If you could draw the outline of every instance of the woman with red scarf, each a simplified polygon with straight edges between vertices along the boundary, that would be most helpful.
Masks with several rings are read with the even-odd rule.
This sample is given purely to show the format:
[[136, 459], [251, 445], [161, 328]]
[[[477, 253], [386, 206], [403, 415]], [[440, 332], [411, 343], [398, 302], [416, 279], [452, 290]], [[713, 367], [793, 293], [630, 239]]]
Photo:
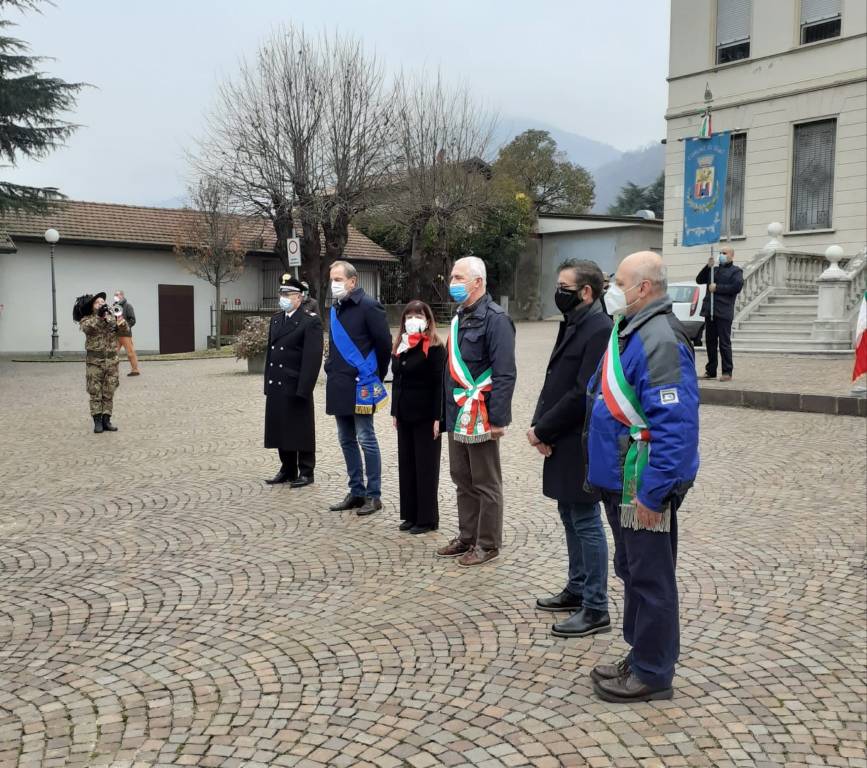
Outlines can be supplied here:
[[422, 301], [414, 300], [407, 304], [402, 316], [399, 332], [394, 344], [392, 361], [393, 381], [391, 408], [398, 439], [398, 450], [401, 530], [415, 535], [438, 529], [438, 490], [441, 452], [440, 421], [442, 413], [443, 377], [446, 358], [445, 348], [437, 334], [433, 314], [429, 306]]

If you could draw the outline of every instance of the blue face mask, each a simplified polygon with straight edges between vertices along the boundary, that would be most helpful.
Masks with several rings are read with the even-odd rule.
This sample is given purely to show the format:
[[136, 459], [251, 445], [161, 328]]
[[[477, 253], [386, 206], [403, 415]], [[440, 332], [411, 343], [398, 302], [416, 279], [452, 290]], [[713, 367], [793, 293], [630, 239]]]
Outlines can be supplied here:
[[726, 257], [725, 254], [720, 254], [718, 258], [719, 265], [722, 266], [726, 265], [728, 262]]
[[278, 302], [281, 309], [287, 312], [293, 309], [294, 303], [287, 297], [281, 296], [278, 298]]
[[467, 298], [469, 294], [466, 285], [461, 283], [457, 284], [449, 285], [449, 293], [454, 302], [463, 303]]

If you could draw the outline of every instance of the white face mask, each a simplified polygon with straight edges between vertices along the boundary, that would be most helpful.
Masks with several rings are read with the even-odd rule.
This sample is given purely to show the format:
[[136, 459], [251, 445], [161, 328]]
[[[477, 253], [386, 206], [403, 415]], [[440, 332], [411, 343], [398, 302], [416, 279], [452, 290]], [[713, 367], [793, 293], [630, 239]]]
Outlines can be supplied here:
[[280, 296], [278, 300], [279, 305], [281, 309], [288, 312], [295, 309], [295, 305], [292, 299], [288, 297], [284, 296]]
[[[611, 316], [625, 314], [628, 307], [635, 303], [638, 299], [627, 304], [625, 292], [620, 287], [615, 284], [611, 284], [605, 294], [604, 299], [606, 309]], [[638, 284], [629, 289], [635, 288]]]
[[345, 282], [341, 282], [331, 281], [331, 292], [333, 297], [337, 300], [341, 299], [348, 293]]
[[118, 303], [121, 301], [121, 297], [117, 295], [116, 294], [113, 298], [114, 303]]
[[407, 317], [405, 321], [405, 329], [408, 334], [423, 333], [427, 328], [427, 320], [423, 318]]

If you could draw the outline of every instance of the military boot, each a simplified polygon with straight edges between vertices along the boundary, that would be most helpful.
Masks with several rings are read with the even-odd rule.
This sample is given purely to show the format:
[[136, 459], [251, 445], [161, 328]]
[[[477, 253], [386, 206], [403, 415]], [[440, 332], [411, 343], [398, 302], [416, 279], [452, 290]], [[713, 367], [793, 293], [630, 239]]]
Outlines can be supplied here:
[[93, 433], [103, 433], [104, 429], [102, 417], [102, 413], [93, 415], [94, 426]]
[[102, 420], [103, 430], [113, 432], [119, 429], [110, 422], [111, 414], [102, 414]]

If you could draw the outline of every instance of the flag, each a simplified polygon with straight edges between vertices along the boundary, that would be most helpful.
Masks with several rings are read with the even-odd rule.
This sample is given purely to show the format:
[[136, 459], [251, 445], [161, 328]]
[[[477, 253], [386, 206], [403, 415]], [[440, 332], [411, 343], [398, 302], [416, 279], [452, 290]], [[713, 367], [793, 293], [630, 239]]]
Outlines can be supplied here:
[[865, 291], [860, 307], [856, 328], [855, 355], [855, 363], [853, 373], [853, 381], [857, 379], [861, 374], [867, 373], [867, 291]]
[[698, 138], [708, 139], [712, 137], [712, 124], [710, 111], [708, 108], [702, 116], [698, 134]]

